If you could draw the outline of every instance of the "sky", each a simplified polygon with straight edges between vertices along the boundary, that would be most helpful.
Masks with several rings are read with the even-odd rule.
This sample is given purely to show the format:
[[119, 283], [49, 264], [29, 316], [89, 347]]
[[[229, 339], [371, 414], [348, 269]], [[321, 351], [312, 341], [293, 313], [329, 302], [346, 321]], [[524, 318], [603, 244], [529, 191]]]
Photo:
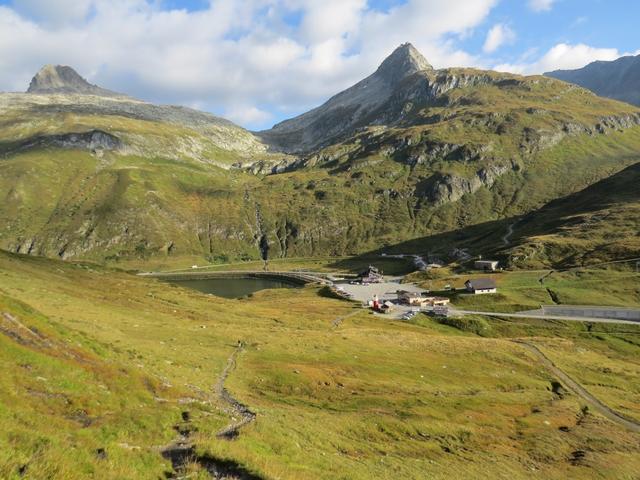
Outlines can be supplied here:
[[555, 69], [579, 68], [594, 60], [612, 60], [623, 55], [640, 54], [640, 37], [636, 34], [640, 8], [639, 1], [615, 0], [0, 0], [0, 91], [25, 91], [33, 75], [45, 64], [69, 65], [94, 84], [151, 102], [185, 105], [221, 115], [249, 129], [259, 130], [306, 111], [372, 73], [387, 55], [404, 42], [412, 42], [435, 68], [462, 66], [484, 68], [531, 75]]

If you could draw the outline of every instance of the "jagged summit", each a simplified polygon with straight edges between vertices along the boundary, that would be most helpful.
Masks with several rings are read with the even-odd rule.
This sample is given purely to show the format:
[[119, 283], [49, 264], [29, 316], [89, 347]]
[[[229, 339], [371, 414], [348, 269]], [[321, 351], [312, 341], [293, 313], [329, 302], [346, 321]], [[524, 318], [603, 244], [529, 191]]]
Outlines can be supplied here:
[[420, 52], [410, 43], [404, 43], [397, 48], [384, 60], [373, 74], [334, 96], [321, 106], [299, 116], [277, 124], [271, 130], [259, 132], [259, 136], [274, 148], [296, 153], [309, 151], [329, 143], [339, 137], [348, 134], [363, 124], [375, 122], [375, 112], [383, 106], [402, 85], [404, 80], [421, 73], [427, 75], [434, 71], [432, 67]]
[[69, 94], [81, 94], [103, 96], [118, 96], [119, 94], [91, 84], [81, 76], [72, 68], [68, 66], [58, 65], [45, 65], [33, 78], [26, 93], [41, 94], [64, 93]]
[[422, 54], [410, 43], [404, 43], [394, 50], [382, 63], [376, 71], [376, 75], [382, 76], [390, 83], [395, 83], [412, 74], [425, 70], [433, 70], [433, 68]]

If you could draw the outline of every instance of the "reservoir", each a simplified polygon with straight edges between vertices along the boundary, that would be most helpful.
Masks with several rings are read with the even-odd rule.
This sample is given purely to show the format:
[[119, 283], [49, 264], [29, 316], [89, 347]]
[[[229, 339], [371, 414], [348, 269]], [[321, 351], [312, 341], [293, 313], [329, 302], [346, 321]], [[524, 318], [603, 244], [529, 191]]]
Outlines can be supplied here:
[[302, 286], [296, 283], [274, 278], [243, 278], [231, 277], [229, 278], [218, 278], [183, 280], [172, 280], [171, 283], [197, 290], [201, 292], [227, 298], [240, 298], [261, 290], [267, 289], [284, 288], [299, 288]]

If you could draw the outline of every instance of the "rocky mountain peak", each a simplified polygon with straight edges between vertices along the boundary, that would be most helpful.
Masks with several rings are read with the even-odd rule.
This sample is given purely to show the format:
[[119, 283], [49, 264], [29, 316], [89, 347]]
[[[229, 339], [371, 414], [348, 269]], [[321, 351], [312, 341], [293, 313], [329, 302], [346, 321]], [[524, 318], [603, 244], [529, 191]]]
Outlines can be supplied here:
[[433, 68], [422, 54], [410, 43], [405, 43], [396, 48], [382, 63], [376, 72], [377, 75], [381, 76], [390, 83], [395, 83], [410, 75], [420, 71], [429, 70], [433, 70]]
[[27, 93], [40, 94], [51, 94], [55, 93], [72, 94], [82, 94], [102, 96], [114, 96], [118, 94], [91, 84], [81, 76], [72, 68], [68, 66], [56, 65], [45, 65], [33, 78], [30, 83]]

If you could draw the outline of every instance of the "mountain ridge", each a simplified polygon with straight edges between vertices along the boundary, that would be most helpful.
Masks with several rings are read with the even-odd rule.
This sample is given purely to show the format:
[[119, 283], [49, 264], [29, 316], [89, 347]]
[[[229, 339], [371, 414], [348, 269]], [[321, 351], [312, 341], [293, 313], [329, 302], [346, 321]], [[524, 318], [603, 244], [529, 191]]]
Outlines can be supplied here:
[[333, 140], [353, 131], [360, 121], [390, 98], [400, 83], [415, 74], [425, 71], [432, 71], [433, 67], [411, 43], [405, 43], [396, 48], [380, 65], [374, 73], [334, 96], [318, 107], [291, 119], [285, 120], [275, 125], [271, 129], [257, 132], [258, 136], [275, 148], [288, 153], [305, 153], [329, 144]]
[[640, 55], [634, 56], [624, 56], [612, 61], [595, 61], [582, 68], [573, 70], [558, 70], [544, 73], [543, 75], [576, 84], [588, 89], [601, 96], [618, 100], [640, 106]]
[[[355, 118], [333, 110], [326, 119], [338, 118], [338, 136], [324, 135], [318, 149], [292, 154], [271, 151], [251, 133], [226, 121], [203, 113], [118, 98], [76, 94], [0, 94], [0, 176], [0, 192], [6, 193], [0, 207], [0, 248], [21, 253], [116, 262], [134, 258], [193, 255], [213, 260], [325, 255], [350, 255], [407, 240], [524, 214], [560, 197], [573, 193], [637, 161], [640, 148], [640, 109], [599, 97], [582, 88], [542, 76], [527, 77], [465, 68], [434, 70], [407, 45], [373, 74], [386, 95]], [[401, 80], [385, 78], [385, 70], [396, 61], [405, 66]], [[372, 89], [355, 89], [366, 102]], [[333, 97], [347, 100], [349, 89]]]

